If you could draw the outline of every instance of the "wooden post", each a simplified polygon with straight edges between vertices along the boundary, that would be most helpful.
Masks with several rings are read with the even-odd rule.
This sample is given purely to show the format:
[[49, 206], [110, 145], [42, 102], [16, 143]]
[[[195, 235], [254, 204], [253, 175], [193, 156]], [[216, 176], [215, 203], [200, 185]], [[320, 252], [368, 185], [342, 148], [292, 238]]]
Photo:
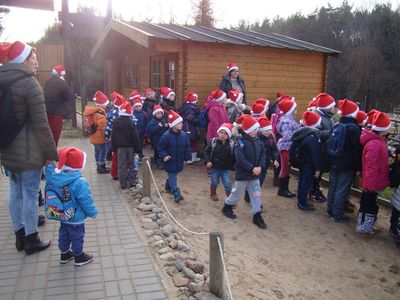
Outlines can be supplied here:
[[150, 158], [148, 157], [143, 157], [142, 162], [142, 170], [143, 188], [143, 196], [146, 197], [151, 197], [151, 179], [150, 172], [148, 164], [150, 164]]
[[210, 266], [209, 267], [209, 288], [210, 292], [216, 296], [222, 298], [224, 291], [224, 279], [223, 264], [220, 253], [218, 241], [218, 237], [220, 238], [222, 250], [223, 252], [223, 236], [222, 232], [212, 231], [209, 236], [209, 251], [210, 255], [209, 262]]

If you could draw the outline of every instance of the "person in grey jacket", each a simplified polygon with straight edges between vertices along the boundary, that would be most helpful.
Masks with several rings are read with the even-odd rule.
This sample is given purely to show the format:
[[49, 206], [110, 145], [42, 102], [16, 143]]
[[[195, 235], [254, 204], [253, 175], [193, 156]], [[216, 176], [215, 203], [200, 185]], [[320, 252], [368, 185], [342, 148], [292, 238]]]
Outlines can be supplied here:
[[[9, 178], [10, 185], [9, 202], [9, 209], [14, 230], [16, 234], [16, 247], [18, 251], [25, 250], [26, 254], [31, 254], [46, 249], [51, 245], [49, 240], [41, 241], [38, 235], [38, 207], [37, 202], [43, 165], [57, 159], [58, 155], [54, 140], [48, 122], [42, 90], [38, 82], [34, 77], [38, 64], [36, 57], [35, 49], [28, 45], [18, 41], [11, 44], [4, 44], [0, 46], [0, 60], [3, 64], [0, 68], [0, 86], [9, 87], [11, 94], [11, 105], [17, 124], [23, 124], [22, 128], [10, 144], [0, 149], [0, 155], [1, 163], [4, 167]], [[9, 63], [4, 64], [5, 60]]]

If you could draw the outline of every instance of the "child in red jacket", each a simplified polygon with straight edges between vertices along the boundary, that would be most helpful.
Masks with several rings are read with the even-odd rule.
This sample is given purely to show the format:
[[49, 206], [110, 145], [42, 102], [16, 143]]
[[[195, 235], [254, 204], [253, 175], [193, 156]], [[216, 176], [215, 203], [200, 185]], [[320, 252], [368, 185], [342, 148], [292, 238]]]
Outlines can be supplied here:
[[371, 129], [365, 129], [361, 135], [360, 141], [363, 146], [362, 159], [362, 169], [361, 186], [363, 190], [357, 222], [356, 231], [361, 234], [372, 235], [378, 232], [374, 227], [374, 224], [377, 218], [379, 207], [376, 203], [378, 192], [386, 188], [389, 184], [388, 152], [385, 138], [391, 125], [391, 119], [384, 113], [380, 112], [374, 115]]

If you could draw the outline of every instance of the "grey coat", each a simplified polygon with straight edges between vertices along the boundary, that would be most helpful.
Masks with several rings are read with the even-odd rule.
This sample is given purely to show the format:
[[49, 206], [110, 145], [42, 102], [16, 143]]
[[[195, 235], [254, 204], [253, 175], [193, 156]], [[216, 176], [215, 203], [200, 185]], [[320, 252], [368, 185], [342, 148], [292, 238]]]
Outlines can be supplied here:
[[397, 187], [393, 196], [392, 197], [391, 202], [394, 208], [395, 207], [399, 212], [400, 210], [400, 186], [398, 187]]
[[38, 82], [33, 76], [33, 71], [24, 64], [8, 64], [0, 67], [0, 85], [6, 85], [20, 78], [19, 80], [12, 84], [11, 88], [13, 112], [18, 123], [23, 123], [25, 118], [27, 120], [21, 131], [8, 147], [0, 150], [0, 154], [1, 164], [8, 170], [15, 172], [23, 172], [42, 168], [45, 164], [45, 160], [55, 160], [59, 157], [49, 125], [42, 90]]

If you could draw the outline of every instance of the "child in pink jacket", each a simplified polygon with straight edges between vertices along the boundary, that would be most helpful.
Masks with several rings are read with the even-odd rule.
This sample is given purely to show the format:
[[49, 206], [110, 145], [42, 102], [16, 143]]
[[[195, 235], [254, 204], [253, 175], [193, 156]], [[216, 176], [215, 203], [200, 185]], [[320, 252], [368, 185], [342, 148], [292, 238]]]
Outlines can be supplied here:
[[356, 231], [361, 234], [372, 235], [378, 232], [374, 227], [379, 208], [377, 204], [377, 198], [378, 192], [386, 188], [389, 184], [388, 151], [385, 138], [391, 125], [391, 119], [384, 113], [380, 112], [373, 116], [372, 129], [365, 129], [361, 135], [360, 141], [363, 146], [362, 159], [362, 167], [361, 188], [363, 189], [358, 216]]
[[228, 116], [225, 106], [224, 106], [226, 99], [226, 93], [221, 90], [212, 91], [207, 99], [206, 105], [206, 109], [208, 109], [208, 119], [209, 121], [207, 129], [207, 142], [208, 142], [215, 137], [218, 137], [217, 131], [223, 123], [229, 123]]

